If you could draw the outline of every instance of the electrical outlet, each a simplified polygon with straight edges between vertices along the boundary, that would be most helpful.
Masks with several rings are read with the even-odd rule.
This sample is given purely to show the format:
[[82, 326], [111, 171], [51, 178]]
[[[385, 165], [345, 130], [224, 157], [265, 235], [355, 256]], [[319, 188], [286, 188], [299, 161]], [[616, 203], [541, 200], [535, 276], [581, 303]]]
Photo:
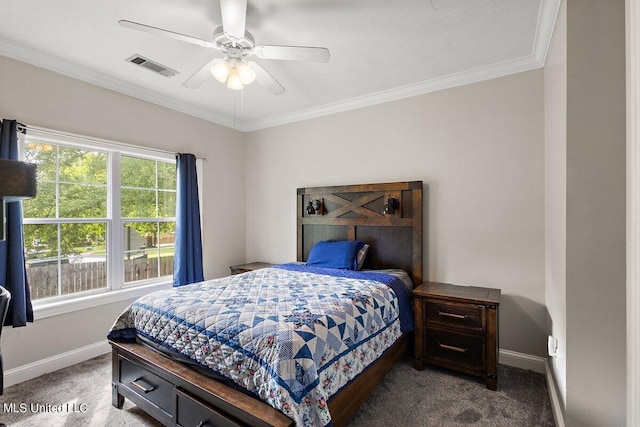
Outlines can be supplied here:
[[549, 356], [556, 356], [557, 352], [558, 344], [558, 339], [549, 334], [548, 339], [548, 352]]

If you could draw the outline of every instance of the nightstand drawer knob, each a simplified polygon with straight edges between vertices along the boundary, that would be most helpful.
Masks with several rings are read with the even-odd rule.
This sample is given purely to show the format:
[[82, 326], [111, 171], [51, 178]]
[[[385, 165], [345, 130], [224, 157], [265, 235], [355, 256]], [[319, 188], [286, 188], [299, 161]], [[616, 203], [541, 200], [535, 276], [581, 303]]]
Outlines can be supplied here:
[[468, 351], [468, 348], [462, 348], [439, 343], [440, 348], [457, 352], [462, 353], [464, 353]]
[[466, 319], [467, 317], [467, 315], [462, 315], [451, 313], [443, 312], [439, 311], [438, 314], [440, 316], [449, 317], [459, 319]]

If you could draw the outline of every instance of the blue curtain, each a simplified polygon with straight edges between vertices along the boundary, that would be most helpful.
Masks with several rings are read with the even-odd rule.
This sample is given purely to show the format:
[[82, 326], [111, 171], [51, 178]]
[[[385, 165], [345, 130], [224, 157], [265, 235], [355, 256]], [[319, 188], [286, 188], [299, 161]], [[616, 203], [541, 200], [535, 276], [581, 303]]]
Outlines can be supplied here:
[[182, 154], [177, 154], [177, 191], [176, 214], [175, 249], [174, 266], [174, 286], [180, 286], [204, 280], [203, 269], [200, 214], [197, 183], [196, 158], [193, 154]]
[[[20, 202], [6, 203], [5, 215], [6, 219], [6, 239], [0, 242], [0, 284], [11, 293], [11, 299], [4, 325], [25, 326], [27, 322], [33, 322], [33, 313], [26, 271], [23, 238], [22, 213], [22, 207]], [[18, 123], [14, 120], [4, 120], [0, 124], [0, 158], [5, 159], [18, 160], [18, 144], [17, 131]]]

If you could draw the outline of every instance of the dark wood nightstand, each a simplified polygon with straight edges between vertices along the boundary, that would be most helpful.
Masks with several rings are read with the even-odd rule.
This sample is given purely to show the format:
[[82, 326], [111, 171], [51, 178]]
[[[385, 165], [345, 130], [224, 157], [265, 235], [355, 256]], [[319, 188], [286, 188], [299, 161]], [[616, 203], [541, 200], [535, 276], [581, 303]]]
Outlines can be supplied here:
[[420, 370], [424, 368], [424, 362], [485, 378], [487, 387], [492, 390], [497, 390], [498, 338], [498, 315], [501, 291], [498, 289], [456, 285], [433, 282], [426, 282], [414, 289], [415, 341], [415, 367]]
[[251, 271], [272, 266], [275, 264], [260, 262], [252, 262], [254, 263], [243, 264], [230, 266], [231, 274], [233, 275]]

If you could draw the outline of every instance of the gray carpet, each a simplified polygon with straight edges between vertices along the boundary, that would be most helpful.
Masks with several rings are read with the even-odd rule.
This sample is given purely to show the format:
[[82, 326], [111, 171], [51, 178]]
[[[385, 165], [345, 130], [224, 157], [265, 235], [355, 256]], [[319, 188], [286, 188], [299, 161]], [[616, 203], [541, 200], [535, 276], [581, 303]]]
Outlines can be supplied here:
[[[423, 371], [414, 371], [411, 359], [405, 358], [398, 363], [375, 390], [365, 404], [350, 422], [349, 427], [408, 426], [554, 426], [553, 416], [543, 375], [515, 368], [499, 365], [498, 391], [489, 391], [480, 380], [443, 369], [428, 367]], [[62, 427], [161, 426], [157, 422], [126, 400], [124, 408], [119, 410], [111, 406], [110, 374], [111, 364], [110, 353], [5, 389], [4, 395], [0, 397], [0, 422], [11, 427]], [[53, 407], [61, 407], [62, 412], [54, 412]]]

